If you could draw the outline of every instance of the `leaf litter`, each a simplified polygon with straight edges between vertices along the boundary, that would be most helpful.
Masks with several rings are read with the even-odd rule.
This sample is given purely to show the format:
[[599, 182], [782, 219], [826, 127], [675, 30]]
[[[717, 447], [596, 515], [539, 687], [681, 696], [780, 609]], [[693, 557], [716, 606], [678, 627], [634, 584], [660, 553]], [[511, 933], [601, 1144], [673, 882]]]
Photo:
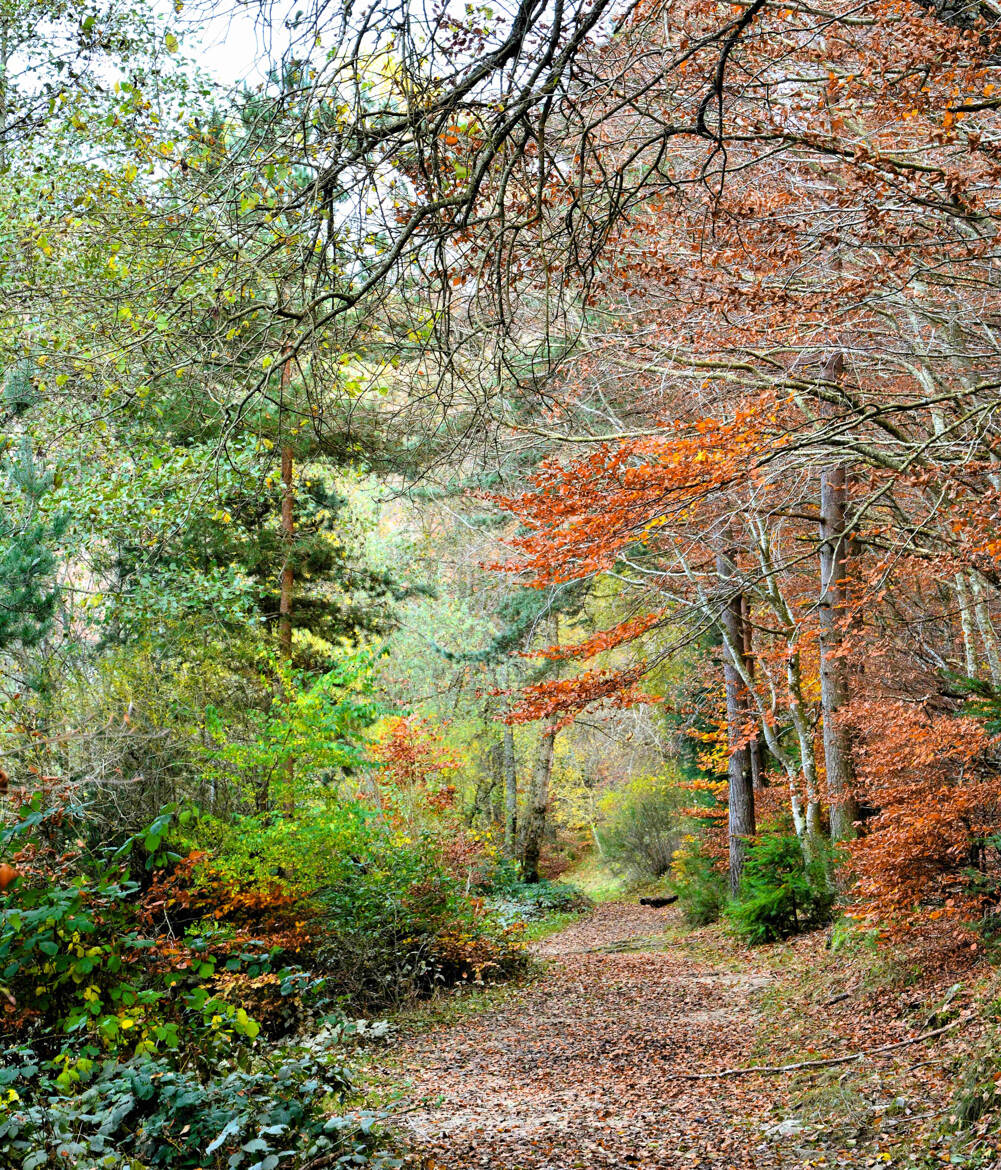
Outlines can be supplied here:
[[[770, 1067], [815, 1054], [819, 1059], [905, 1039], [922, 1031], [900, 1008], [900, 997], [854, 991], [816, 1009], [817, 987], [802, 991], [809, 976], [826, 965], [828, 978], [844, 978], [845, 966], [824, 950], [823, 936], [801, 939], [779, 951], [731, 950], [717, 934], [677, 940], [678, 909], [606, 902], [587, 918], [531, 946], [542, 970], [524, 986], [488, 996], [486, 1007], [423, 1030], [402, 1033], [398, 1044], [370, 1072], [398, 1088], [396, 1128], [411, 1170], [604, 1170], [611, 1167], [686, 1170], [779, 1170], [793, 1166], [988, 1165], [955, 1157], [956, 1142], [914, 1161], [914, 1123], [936, 1123], [946, 1107], [950, 1083], [946, 1066], [914, 1072], [916, 1062], [948, 1066], [949, 1051], [926, 1063], [923, 1048], [906, 1048], [833, 1069], [793, 1071], [787, 1077], [750, 1071], [734, 1079], [693, 1077], [763, 1063]], [[811, 1112], [802, 1103], [824, 1095], [822, 1109]], [[958, 1032], [969, 1039], [976, 1029], [971, 1022]]]

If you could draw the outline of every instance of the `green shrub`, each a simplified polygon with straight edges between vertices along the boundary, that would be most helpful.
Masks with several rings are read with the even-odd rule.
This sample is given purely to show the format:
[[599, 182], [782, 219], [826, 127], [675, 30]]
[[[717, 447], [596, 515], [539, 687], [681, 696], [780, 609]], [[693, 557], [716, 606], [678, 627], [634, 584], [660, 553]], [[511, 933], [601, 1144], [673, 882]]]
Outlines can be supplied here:
[[704, 853], [698, 840], [689, 834], [675, 854], [671, 869], [671, 887], [678, 896], [678, 904], [686, 921], [690, 926], [701, 927], [717, 921], [725, 908], [727, 896], [727, 879], [715, 866], [711, 858]]
[[637, 779], [611, 798], [606, 811], [607, 822], [598, 834], [602, 854], [612, 869], [636, 881], [655, 879], [667, 873], [681, 841], [682, 825], [681, 809], [692, 798], [664, 777]]
[[543, 879], [532, 884], [522, 881], [520, 868], [517, 862], [505, 857], [496, 857], [483, 874], [476, 888], [477, 893], [483, 897], [487, 907], [506, 925], [537, 921], [552, 914], [582, 912], [592, 908], [593, 902], [572, 883]]
[[46, 1164], [138, 1170], [147, 1167], [193, 1170], [197, 1167], [273, 1170], [280, 1165], [292, 1170], [317, 1157], [339, 1165], [400, 1166], [399, 1160], [378, 1151], [372, 1130], [375, 1116], [332, 1112], [331, 1103], [343, 1101], [352, 1083], [336, 1051], [336, 1036], [325, 1031], [306, 1045], [278, 1047], [262, 1054], [251, 1069], [201, 1076], [156, 1058], [112, 1059], [92, 1064], [73, 1093], [51, 1077], [26, 1048], [0, 1072], [0, 1091], [6, 1103], [0, 1124], [0, 1161], [29, 1169]]
[[774, 942], [830, 922], [836, 894], [830, 879], [830, 854], [817, 844], [815, 857], [807, 864], [799, 838], [784, 824], [768, 827], [749, 847], [742, 875], [739, 897], [727, 907], [727, 914], [739, 934], [752, 944]]
[[247, 817], [234, 826], [206, 823], [202, 831], [215, 868], [236, 882], [274, 884], [278, 873], [285, 892], [299, 890], [302, 898], [302, 918], [309, 918], [315, 940], [296, 960], [324, 977], [330, 994], [341, 1001], [370, 1011], [458, 981], [513, 973], [525, 964], [519, 931], [466, 889], [466, 882], [448, 867], [439, 836], [429, 829], [399, 830], [379, 810], [357, 802], [332, 799], [302, 812], [294, 821]]
[[486, 899], [487, 906], [506, 924], [527, 923], [540, 920], [554, 914], [563, 913], [583, 913], [592, 906], [590, 899], [575, 887], [567, 883], [541, 881], [537, 883], [519, 885], [501, 895], [489, 895]]

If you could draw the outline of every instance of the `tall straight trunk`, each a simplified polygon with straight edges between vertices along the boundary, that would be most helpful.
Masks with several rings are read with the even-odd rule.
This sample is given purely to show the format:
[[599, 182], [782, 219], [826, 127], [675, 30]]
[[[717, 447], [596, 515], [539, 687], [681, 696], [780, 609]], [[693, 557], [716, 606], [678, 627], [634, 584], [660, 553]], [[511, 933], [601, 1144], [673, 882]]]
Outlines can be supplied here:
[[976, 643], [976, 633], [974, 625], [972, 604], [963, 573], [957, 572], [955, 579], [963, 639], [964, 659], [966, 675], [971, 678], [975, 678], [977, 674]]
[[[786, 652], [786, 675], [789, 698], [789, 711], [798, 744], [804, 792], [806, 797], [804, 830], [800, 837], [806, 860], [811, 861], [817, 857], [817, 844], [823, 836], [822, 810], [814, 748], [813, 724], [807, 713], [808, 707], [803, 698], [802, 673], [800, 649], [794, 632], [791, 627]], [[797, 813], [794, 807], [794, 822]]]
[[294, 594], [294, 571], [292, 559], [294, 532], [293, 450], [286, 444], [281, 447], [281, 474], [283, 489], [281, 508], [281, 526], [284, 561], [281, 575], [278, 630], [280, 658], [287, 664], [292, 657], [292, 614]]
[[[526, 811], [522, 819], [520, 847], [520, 858], [523, 880], [530, 883], [539, 882], [539, 859], [548, 816], [549, 790], [553, 765], [554, 747], [557, 731], [554, 725], [546, 725], [542, 729], [537, 758], [533, 771]], [[559, 615], [552, 614], [552, 643], [555, 647], [559, 643]], [[556, 675], [559, 676], [559, 665], [557, 661]]]
[[[753, 684], [755, 674], [753, 652], [753, 632], [750, 617], [750, 606], [746, 594], [741, 594], [742, 647], [743, 658], [748, 678]], [[764, 747], [762, 733], [756, 732], [748, 747], [751, 782], [754, 792], [763, 789], [766, 785], [763, 756]], [[750, 703], [747, 708], [750, 712]]]
[[504, 723], [503, 728], [502, 753], [502, 763], [504, 782], [504, 855], [510, 859], [515, 856], [517, 845], [517, 770], [513, 729], [510, 724]]
[[10, 23], [0, 14], [0, 173], [6, 172], [8, 168], [9, 149], [8, 144], [8, 122], [9, 112], [8, 85], [10, 50]]
[[749, 750], [741, 742], [748, 714], [741, 674], [744, 641], [743, 597], [736, 585], [735, 563], [732, 554], [720, 552], [717, 556], [717, 573], [723, 588], [733, 590], [725, 604], [721, 617], [725, 643], [724, 674], [729, 745], [728, 776], [729, 878], [731, 895], [737, 897], [749, 840], [755, 833], [754, 793], [751, 779]]
[[987, 661], [992, 683], [996, 688], [1001, 682], [1001, 652], [982, 587], [976, 574], [971, 572], [969, 581], [974, 601], [974, 610]]
[[[293, 448], [285, 441], [281, 448], [281, 476], [283, 488], [281, 506], [281, 528], [284, 557], [280, 588], [278, 632], [279, 636], [279, 657], [287, 669], [292, 663], [292, 617], [294, 597], [294, 570], [293, 566], [294, 536], [294, 467]], [[295, 759], [290, 755], [282, 762], [285, 786], [284, 809], [286, 815], [292, 816], [295, 811], [294, 783]], [[283, 410], [290, 373], [290, 358], [285, 356], [281, 377], [282, 403]]]
[[752, 688], [752, 679], [747, 673], [746, 664], [741, 663], [741, 676], [748, 689], [748, 697], [759, 713], [760, 729], [769, 752], [785, 773], [790, 796], [790, 809], [796, 833], [806, 858], [816, 853], [811, 837], [821, 820], [812, 753], [812, 724], [803, 717], [798, 645], [796, 636], [797, 622], [777, 583], [777, 570], [772, 557], [768, 530], [762, 523], [756, 523], [756, 548], [763, 596], [786, 633], [786, 674], [788, 690], [789, 712], [796, 734], [799, 751], [799, 758], [783, 745], [776, 730], [777, 695], [773, 694], [771, 708], [766, 707], [762, 699]]
[[825, 766], [830, 807], [831, 836], [835, 842], [854, 838], [858, 807], [852, 789], [854, 779], [850, 737], [841, 717], [849, 696], [847, 672], [841, 652], [843, 644], [842, 624], [847, 608], [847, 540], [846, 527], [847, 495], [846, 472], [842, 464], [822, 472], [820, 492], [820, 595], [819, 599], [820, 655], [820, 682]]
[[540, 878], [538, 866], [547, 819], [550, 781], [552, 772], [556, 731], [555, 727], [549, 726], [543, 729], [532, 779], [527, 812], [524, 821], [521, 848], [522, 877], [525, 882], [536, 883]]

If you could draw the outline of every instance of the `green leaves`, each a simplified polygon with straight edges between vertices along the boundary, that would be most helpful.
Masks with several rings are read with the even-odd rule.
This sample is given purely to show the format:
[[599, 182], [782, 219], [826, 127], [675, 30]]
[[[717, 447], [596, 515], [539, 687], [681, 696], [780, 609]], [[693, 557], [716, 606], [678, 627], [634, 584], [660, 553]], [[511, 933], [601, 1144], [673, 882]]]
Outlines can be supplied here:
[[64, 1150], [82, 1165], [104, 1165], [104, 1152], [112, 1152], [115, 1160], [107, 1165], [135, 1164], [184, 1170], [210, 1165], [245, 1170], [272, 1170], [294, 1153], [298, 1163], [324, 1154], [341, 1164], [389, 1170], [400, 1162], [380, 1153], [371, 1132], [373, 1116], [367, 1115], [359, 1122], [347, 1117], [329, 1118], [330, 1100], [343, 1097], [352, 1085], [329, 1034], [306, 1045], [283, 1045], [263, 1055], [257, 1068], [201, 1074], [189, 1067], [181, 1071], [161, 1057], [148, 1055], [137, 1061], [96, 1060], [93, 1056], [64, 1053], [44, 1072], [20, 1055], [13, 1078], [0, 1080], [0, 1084], [16, 1084], [16, 1097], [0, 1116], [0, 1159], [13, 1165], [45, 1164], [50, 1147]]
[[[17, 455], [0, 460], [0, 627], [0, 649], [18, 646], [26, 648], [37, 646], [50, 630], [61, 592], [54, 579], [57, 565], [55, 548], [66, 530], [68, 518], [65, 512], [50, 513], [42, 509], [53, 480], [35, 461], [29, 442], [25, 438]], [[27, 401], [23, 377], [16, 372], [9, 377], [3, 394], [19, 403]], [[22, 377], [21, 384], [14, 381], [16, 376]]]

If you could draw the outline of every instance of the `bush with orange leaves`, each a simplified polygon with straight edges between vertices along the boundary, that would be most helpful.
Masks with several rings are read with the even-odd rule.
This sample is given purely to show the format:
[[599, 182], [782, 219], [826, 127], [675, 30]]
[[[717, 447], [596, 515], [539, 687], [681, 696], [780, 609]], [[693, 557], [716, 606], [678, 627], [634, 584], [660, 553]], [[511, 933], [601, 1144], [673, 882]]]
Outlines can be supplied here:
[[157, 871], [140, 904], [139, 919], [158, 934], [150, 968], [164, 973], [197, 970], [209, 959], [217, 971], [209, 982], [213, 993], [243, 1005], [270, 1038], [282, 1037], [294, 1032], [302, 1021], [304, 1005], [295, 983], [294, 970], [311, 961], [319, 932], [318, 909], [303, 893], [277, 881], [264, 883], [238, 882], [216, 869], [203, 851], [194, 850], [168, 870]]
[[457, 787], [454, 782], [460, 767], [459, 757], [443, 742], [447, 727], [416, 717], [397, 717], [387, 721], [371, 752], [372, 757], [381, 766], [377, 776], [378, 795], [383, 811], [394, 828], [406, 839], [430, 841], [446, 871], [469, 884], [475, 884], [491, 864], [482, 842], [472, 836], [456, 814]]
[[481, 904], [467, 921], [457, 921], [441, 929], [435, 937], [432, 952], [441, 982], [445, 984], [467, 981], [481, 983], [491, 978], [507, 976], [518, 972], [524, 965], [524, 927], [519, 922], [503, 927], [499, 938], [494, 924]]
[[867, 803], [878, 810], [851, 847], [851, 864], [855, 875], [853, 915], [881, 923], [892, 934], [921, 930], [942, 919], [953, 925], [950, 933], [963, 933], [965, 924], [991, 913], [1001, 893], [1001, 775], [998, 765], [997, 742], [976, 719], [929, 712], [920, 705], [882, 702], [853, 705], [850, 721], [855, 735], [859, 788]]
[[309, 950], [315, 938], [317, 910], [299, 890], [276, 879], [268, 883], [238, 882], [212, 865], [205, 851], [193, 850], [170, 870], [156, 872], [152, 885], [143, 898], [142, 918], [151, 927], [163, 926], [171, 935], [197, 921], [224, 923], [231, 930], [230, 938], [233, 945], [254, 941], [291, 958]]
[[381, 765], [380, 788], [415, 794], [428, 806], [439, 811], [453, 806], [457, 789], [449, 781], [459, 768], [459, 758], [443, 743], [444, 727], [436, 727], [427, 720], [415, 717], [395, 717], [387, 721], [371, 753], [374, 760]]

